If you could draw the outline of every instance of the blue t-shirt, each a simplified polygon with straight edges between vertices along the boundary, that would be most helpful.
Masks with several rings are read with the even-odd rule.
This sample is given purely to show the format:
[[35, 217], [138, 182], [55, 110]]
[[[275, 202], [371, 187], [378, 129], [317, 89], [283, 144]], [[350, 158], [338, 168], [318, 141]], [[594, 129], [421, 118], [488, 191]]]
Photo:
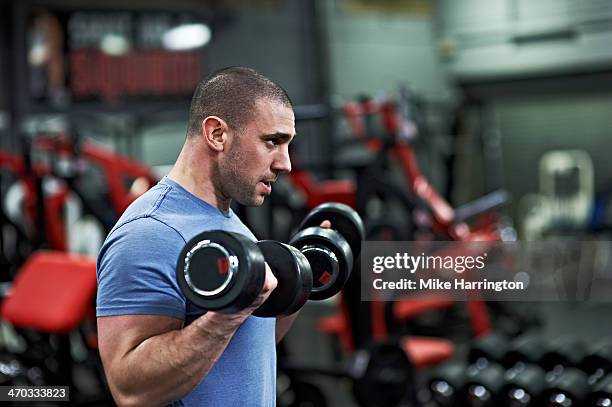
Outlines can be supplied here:
[[[178, 286], [175, 271], [179, 254], [186, 242], [202, 231], [217, 229], [241, 233], [254, 240], [254, 235], [231, 210], [225, 213], [193, 195], [171, 179], [165, 178], [138, 199], [128, 208], [108, 235], [100, 252], [97, 265], [98, 290], [97, 295], [97, 316], [145, 314], [167, 316], [182, 319], [188, 324], [204, 312], [186, 299]], [[275, 406], [276, 359], [275, 340], [275, 319], [251, 316], [241, 325], [218, 361], [196, 388], [182, 400], [175, 402], [174, 406]]]

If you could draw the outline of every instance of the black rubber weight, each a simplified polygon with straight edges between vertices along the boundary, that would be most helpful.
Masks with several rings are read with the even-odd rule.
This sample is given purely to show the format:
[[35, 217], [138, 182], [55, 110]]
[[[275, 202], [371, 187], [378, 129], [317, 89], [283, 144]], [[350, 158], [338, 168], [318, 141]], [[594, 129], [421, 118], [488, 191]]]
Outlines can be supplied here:
[[300, 225], [299, 230], [305, 229], [309, 227], [318, 226], [325, 220], [331, 221], [331, 229], [338, 231], [348, 243], [353, 254], [353, 258], [357, 259], [361, 250], [361, 244], [365, 237], [365, 228], [362, 219], [356, 211], [347, 205], [334, 202], [322, 204], [314, 208], [306, 217]]
[[[186, 297], [197, 306], [206, 310], [212, 310], [230, 313], [236, 312], [249, 306], [261, 291], [265, 276], [265, 264], [263, 255], [256, 244], [241, 234], [224, 231], [207, 231], [197, 235], [188, 242], [180, 253], [177, 263], [177, 279], [180, 287]], [[192, 284], [199, 289], [207, 289], [210, 281], [215, 281], [219, 279], [218, 274], [222, 274], [229, 261], [236, 265], [236, 271], [228, 285], [221, 292], [211, 295], [200, 295], [192, 289], [187, 281], [188, 276]], [[210, 250], [195, 250], [189, 261], [190, 266], [186, 269], [187, 254], [199, 245], [207, 249], [213, 247], [208, 243], [214, 243], [224, 248], [229, 254], [229, 258], [217, 257], [215, 261], [223, 263], [214, 264], [215, 254], [211, 255]]]
[[278, 281], [277, 287], [266, 300], [252, 315], [262, 317], [271, 317], [291, 315], [300, 309], [308, 299], [312, 288], [312, 273], [310, 265], [303, 254], [293, 247], [277, 241], [261, 241], [257, 243], [265, 259]]
[[323, 255], [318, 259], [306, 254], [311, 266], [313, 281], [313, 287], [310, 295], [310, 299], [317, 300], [321, 300], [329, 298], [338, 293], [349, 277], [353, 266], [353, 258], [351, 250], [347, 242], [339, 233], [334, 230], [318, 227], [310, 227], [301, 231], [291, 239], [290, 244], [303, 253], [305, 253], [307, 248], [321, 248], [330, 251], [334, 256], [337, 261], [337, 266], [333, 267], [334, 259], [325, 260]]

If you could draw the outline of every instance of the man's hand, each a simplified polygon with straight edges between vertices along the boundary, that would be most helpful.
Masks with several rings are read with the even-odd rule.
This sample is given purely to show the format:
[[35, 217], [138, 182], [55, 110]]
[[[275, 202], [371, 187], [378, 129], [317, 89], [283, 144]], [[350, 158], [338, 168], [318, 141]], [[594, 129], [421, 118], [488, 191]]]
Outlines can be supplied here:
[[272, 272], [267, 262], [265, 264], [265, 279], [263, 287], [261, 291], [257, 297], [254, 301], [246, 310], [248, 313], [252, 313], [264, 303], [278, 284], [278, 281]]

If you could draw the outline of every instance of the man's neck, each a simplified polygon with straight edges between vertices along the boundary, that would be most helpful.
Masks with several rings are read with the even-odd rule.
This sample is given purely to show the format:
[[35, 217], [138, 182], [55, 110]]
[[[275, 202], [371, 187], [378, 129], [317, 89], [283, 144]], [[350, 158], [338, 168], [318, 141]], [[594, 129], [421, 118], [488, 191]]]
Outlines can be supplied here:
[[183, 150], [167, 177], [176, 182], [192, 194], [224, 212], [228, 212], [231, 204], [231, 199], [222, 197], [213, 182], [212, 169], [209, 160], [197, 160], [192, 155], [186, 154]]

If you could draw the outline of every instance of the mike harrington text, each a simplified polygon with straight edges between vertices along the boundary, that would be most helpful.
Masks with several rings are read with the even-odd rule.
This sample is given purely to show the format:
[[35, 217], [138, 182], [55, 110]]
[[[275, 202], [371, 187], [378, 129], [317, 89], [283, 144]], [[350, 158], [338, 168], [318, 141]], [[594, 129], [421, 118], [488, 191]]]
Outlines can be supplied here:
[[384, 281], [381, 279], [373, 279], [373, 288], [376, 290], [460, 290], [489, 290], [498, 292], [508, 290], [523, 290], [525, 286], [524, 282], [518, 281], [519, 282], [505, 280], [497, 281], [490, 281], [486, 279], [474, 281], [463, 279], [457, 279], [453, 281], [443, 280], [436, 278], [412, 280], [405, 278], [395, 281]]

